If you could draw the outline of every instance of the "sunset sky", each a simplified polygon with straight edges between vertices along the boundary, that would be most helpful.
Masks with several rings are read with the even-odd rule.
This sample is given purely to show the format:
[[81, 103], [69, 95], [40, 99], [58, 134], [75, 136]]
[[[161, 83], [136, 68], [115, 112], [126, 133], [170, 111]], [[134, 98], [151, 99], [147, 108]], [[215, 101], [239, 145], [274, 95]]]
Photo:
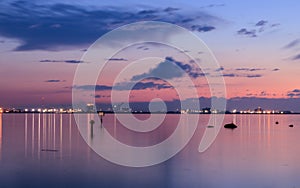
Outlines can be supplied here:
[[[217, 59], [226, 84], [228, 108], [248, 109], [258, 105], [264, 108], [276, 108], [282, 110], [290, 109], [296, 111], [300, 111], [300, 87], [299, 83], [300, 63], [300, 26], [298, 22], [300, 2], [291, 0], [285, 1], [235, 1], [231, 0], [223, 1], [204, 0], [200, 1], [162, 1], [154, 0], [149, 3], [135, 0], [123, 1], [119, 0], [111, 1], [60, 1], [56, 0], [42, 1], [9, 1], [5, 0], [0, 2], [0, 89], [0, 106], [9, 107], [26, 107], [43, 105], [50, 106], [67, 106], [72, 104], [72, 83], [77, 66], [82, 63], [81, 58], [90, 46], [100, 37], [104, 34], [123, 25], [139, 21], [160, 21], [176, 24], [191, 31], [204, 41]], [[191, 69], [184, 69], [188, 75], [197, 77], [199, 83], [206, 84], [200, 73], [195, 74], [195, 69], [185, 57], [162, 46], [148, 44], [133, 47], [118, 54], [109, 61], [103, 77], [97, 81], [96, 102], [108, 102], [111, 88], [115, 78], [119, 71], [137, 57], [145, 57], [160, 53], [162, 60], [157, 60], [155, 66], [145, 70], [141, 70], [131, 74], [128, 78], [133, 80], [143, 74], [153, 75], [152, 71], [170, 61], [182, 67], [190, 65]], [[155, 82], [144, 80], [132, 93], [132, 102], [139, 102], [148, 101], [158, 96], [167, 102], [176, 99], [176, 93], [166, 81]], [[199, 97], [211, 98], [207, 89], [200, 88], [198, 92]], [[168, 75], [172, 80], [181, 76]], [[80, 88], [88, 90], [87, 85]], [[121, 91], [122, 87], [115, 89]]]

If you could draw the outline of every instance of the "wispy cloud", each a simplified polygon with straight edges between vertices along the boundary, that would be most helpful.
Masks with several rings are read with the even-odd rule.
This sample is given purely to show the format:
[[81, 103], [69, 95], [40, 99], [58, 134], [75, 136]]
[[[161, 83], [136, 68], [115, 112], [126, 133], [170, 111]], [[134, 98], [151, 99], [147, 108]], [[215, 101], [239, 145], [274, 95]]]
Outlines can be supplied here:
[[285, 49], [290, 49], [295, 47], [299, 45], [300, 45], [300, 39], [296, 39], [292, 41], [283, 47]]
[[219, 7], [223, 7], [226, 5], [222, 3], [223, 4], [210, 4], [206, 6], [200, 7], [203, 8], [212, 8]]
[[165, 83], [158, 83], [150, 81], [151, 82], [137, 82], [139, 83], [131, 82], [126, 82], [117, 84], [113, 86], [105, 85], [86, 85], [74, 86], [75, 89], [90, 91], [94, 91], [92, 90], [99, 91], [109, 91], [114, 90], [118, 91], [133, 90], [144, 90], [149, 89], [154, 90], [169, 89], [174, 87]]
[[300, 39], [296, 39], [292, 41], [283, 47], [283, 48], [288, 49], [292, 48], [299, 45], [300, 43]]
[[63, 63], [74, 64], [85, 63], [83, 61], [77, 60], [52, 60], [47, 59], [43, 60], [40, 60], [40, 62], [45, 63]]
[[292, 56], [292, 60], [299, 60], [300, 58], [300, 54], [295, 55], [293, 58]]
[[258, 78], [264, 76], [261, 74], [241, 74], [231, 73], [227, 73], [222, 75], [224, 77], [237, 77], [252, 78]]
[[44, 82], [52, 83], [65, 82], [65, 80], [53, 79], [49, 79], [51, 80], [45, 80]]
[[107, 60], [111, 61], [129, 61], [127, 59], [123, 58], [111, 58]]
[[[300, 39], [296, 39], [292, 41], [283, 47], [283, 49], [292, 50], [297, 49], [296, 47], [300, 46]], [[297, 54], [293, 56], [288, 58], [288, 60], [295, 61], [300, 59], [300, 54]]]
[[239, 71], [245, 71], [249, 72], [260, 71], [265, 70], [265, 68], [237, 68], [234, 70]]

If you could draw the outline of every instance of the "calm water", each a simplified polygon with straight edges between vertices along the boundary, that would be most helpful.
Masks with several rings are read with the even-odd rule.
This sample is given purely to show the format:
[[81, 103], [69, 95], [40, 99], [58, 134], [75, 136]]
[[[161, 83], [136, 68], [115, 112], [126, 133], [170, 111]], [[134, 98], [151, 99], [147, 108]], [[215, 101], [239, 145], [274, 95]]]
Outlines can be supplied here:
[[[101, 158], [92, 150], [88, 146], [81, 136], [74, 121], [73, 115], [65, 114], [2, 114], [0, 118], [0, 188], [6, 188], [29, 187], [33, 188], [38, 187], [52, 188], [67, 187], [194, 187], [216, 188], [231, 187], [248, 188], [268, 187], [289, 188], [300, 187], [300, 115], [226, 115], [224, 122], [234, 121], [240, 126], [233, 131], [222, 128], [213, 145], [203, 153], [198, 153], [198, 147], [208, 121], [208, 115], [201, 115], [198, 127], [194, 136], [185, 148], [173, 158], [161, 164], [143, 168], [132, 168], [116, 165]], [[121, 142], [137, 146], [144, 146], [156, 144], [164, 140], [175, 130], [179, 115], [168, 115], [162, 125], [154, 131], [147, 133], [134, 133], [127, 130], [111, 115], [106, 115], [103, 120], [103, 126], [113, 136]], [[90, 117], [86, 114], [78, 115], [84, 121], [88, 122]], [[138, 119], [146, 119], [148, 115], [139, 115]], [[94, 131], [99, 131], [99, 125], [95, 125]], [[289, 128], [288, 124], [294, 124], [294, 128]], [[278, 121], [278, 126], [274, 123]]]

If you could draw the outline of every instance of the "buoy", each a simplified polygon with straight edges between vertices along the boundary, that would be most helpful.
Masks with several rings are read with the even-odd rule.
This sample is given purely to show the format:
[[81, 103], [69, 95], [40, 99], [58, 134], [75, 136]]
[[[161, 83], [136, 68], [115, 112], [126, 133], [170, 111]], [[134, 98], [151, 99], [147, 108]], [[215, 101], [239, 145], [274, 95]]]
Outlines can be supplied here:
[[238, 126], [233, 123], [228, 123], [230, 124], [226, 124], [225, 123], [224, 128], [233, 129], [238, 128], [236, 127]]
[[90, 122], [89, 123], [93, 126], [95, 122], [94, 120], [90, 120]]

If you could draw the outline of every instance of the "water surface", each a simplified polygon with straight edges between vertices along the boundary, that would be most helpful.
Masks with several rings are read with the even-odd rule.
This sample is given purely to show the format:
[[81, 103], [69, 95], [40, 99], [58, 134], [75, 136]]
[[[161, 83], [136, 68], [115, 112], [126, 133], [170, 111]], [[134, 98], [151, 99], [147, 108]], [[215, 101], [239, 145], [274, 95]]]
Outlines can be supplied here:
[[[239, 127], [235, 131], [222, 128], [215, 141], [208, 150], [202, 153], [198, 153], [198, 147], [208, 121], [209, 115], [199, 115], [199, 122], [196, 132], [186, 147], [174, 157], [163, 163], [154, 166], [143, 168], [133, 168], [120, 166], [107, 161], [102, 158], [90, 149], [80, 134], [74, 121], [73, 115], [69, 114], [2, 114], [0, 118], [0, 188], [37, 187], [53, 188], [64, 187], [192, 187], [208, 187], [212, 188], [233, 187], [268, 187], [277, 188], [300, 187], [300, 146], [299, 142], [300, 128], [300, 115], [226, 115], [223, 124], [234, 121]], [[169, 137], [175, 129], [179, 118], [178, 115], [168, 115], [161, 126], [148, 133], [141, 133], [131, 132], [120, 124], [113, 115], [106, 115], [103, 120], [103, 127], [113, 136], [121, 142], [136, 146], [144, 146], [156, 144]], [[86, 114], [75, 114], [88, 124], [90, 116]], [[93, 131], [101, 131], [100, 125], [95, 125]], [[147, 119], [147, 115], [138, 115], [138, 119]], [[287, 126], [293, 124], [293, 129]], [[278, 121], [278, 126], [274, 123]]]

